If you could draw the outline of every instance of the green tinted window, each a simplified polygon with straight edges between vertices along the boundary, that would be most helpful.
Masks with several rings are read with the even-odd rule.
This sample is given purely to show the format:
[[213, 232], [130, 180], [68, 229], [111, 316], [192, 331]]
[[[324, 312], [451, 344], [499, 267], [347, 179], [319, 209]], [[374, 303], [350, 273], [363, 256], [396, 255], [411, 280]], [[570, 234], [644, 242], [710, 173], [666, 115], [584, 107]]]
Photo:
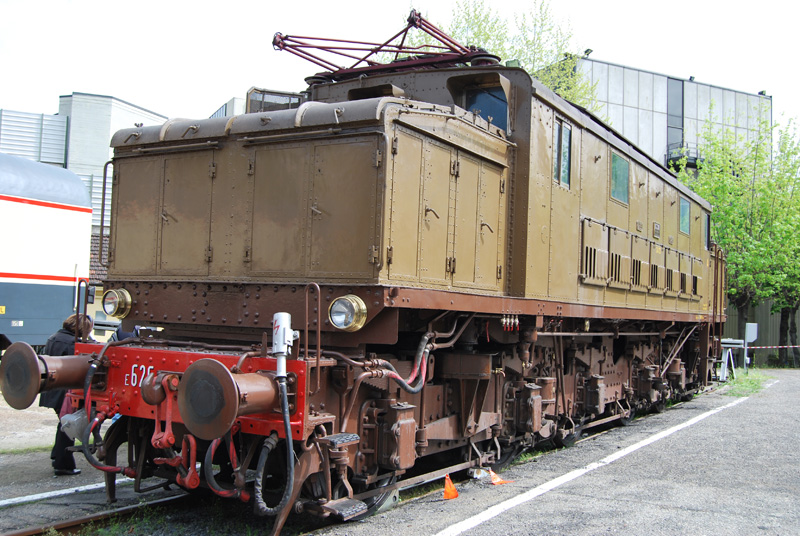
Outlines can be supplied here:
[[611, 196], [617, 200], [627, 204], [629, 201], [629, 162], [616, 154], [612, 154], [612, 167], [611, 190]]
[[557, 120], [554, 126], [553, 149], [553, 179], [566, 188], [570, 188], [571, 144], [571, 127], [567, 124]]
[[690, 204], [688, 200], [681, 197], [680, 200], [680, 231], [686, 234], [690, 234]]

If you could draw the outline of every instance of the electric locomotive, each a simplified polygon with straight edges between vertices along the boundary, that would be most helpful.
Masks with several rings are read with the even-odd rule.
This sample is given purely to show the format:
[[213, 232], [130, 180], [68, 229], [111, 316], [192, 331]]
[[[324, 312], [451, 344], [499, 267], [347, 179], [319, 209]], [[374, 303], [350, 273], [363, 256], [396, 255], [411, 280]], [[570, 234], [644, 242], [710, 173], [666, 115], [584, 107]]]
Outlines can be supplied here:
[[[627, 423], [637, 411], [662, 410], [669, 399], [688, 398], [709, 382], [724, 305], [724, 257], [709, 239], [710, 204], [679, 183], [672, 174], [586, 110], [566, 102], [518, 68], [501, 66], [491, 54], [449, 42], [446, 52], [326, 71], [313, 77], [300, 107], [203, 120], [171, 120], [162, 126], [127, 129], [114, 135], [112, 222], [104, 307], [130, 332], [134, 326], [150, 326], [138, 337], [100, 345], [78, 343], [74, 359], [39, 356], [20, 343], [2, 358], [3, 393], [18, 408], [30, 403], [38, 391], [58, 387], [78, 388], [75, 401], [91, 411], [82, 433], [87, 460], [106, 473], [110, 499], [118, 472], [135, 478], [137, 489], [159, 478], [253, 503], [257, 512], [278, 516], [273, 531], [278, 532], [290, 511], [349, 519], [367, 516], [393, 497], [398, 487], [468, 467], [504, 465], [523, 449], [547, 442], [569, 445], [581, 430], [609, 422]], [[121, 414], [99, 443], [90, 440], [103, 421]], [[277, 34], [275, 47], [299, 51], [292, 38]], [[413, 11], [408, 27], [433, 28]]]

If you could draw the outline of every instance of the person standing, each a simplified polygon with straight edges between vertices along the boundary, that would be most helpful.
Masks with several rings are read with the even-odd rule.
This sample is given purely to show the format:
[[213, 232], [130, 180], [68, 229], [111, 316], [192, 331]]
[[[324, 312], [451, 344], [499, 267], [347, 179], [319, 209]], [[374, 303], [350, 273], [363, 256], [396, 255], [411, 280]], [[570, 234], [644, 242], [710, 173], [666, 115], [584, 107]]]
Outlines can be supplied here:
[[[40, 397], [39, 406], [52, 408], [59, 416], [59, 422], [56, 433], [55, 442], [51, 452], [52, 465], [56, 476], [81, 474], [76, 466], [73, 454], [68, 448], [74, 446], [74, 440], [61, 430], [60, 417], [71, 412], [65, 389], [55, 389], [41, 393]], [[73, 314], [64, 321], [60, 330], [47, 339], [43, 354], [51, 356], [58, 356], [75, 355], [75, 333], [81, 339], [88, 337], [93, 329], [93, 322], [90, 316]]]

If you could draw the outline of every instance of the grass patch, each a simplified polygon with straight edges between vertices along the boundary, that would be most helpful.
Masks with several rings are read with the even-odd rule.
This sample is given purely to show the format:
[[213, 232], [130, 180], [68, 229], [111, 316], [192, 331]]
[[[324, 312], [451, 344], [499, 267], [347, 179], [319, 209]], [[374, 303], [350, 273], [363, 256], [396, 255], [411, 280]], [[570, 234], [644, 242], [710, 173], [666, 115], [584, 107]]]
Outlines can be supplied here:
[[52, 449], [52, 444], [47, 446], [43, 446], [27, 447], [16, 449], [6, 449], [0, 448], [0, 454], [4, 455], [25, 454], [40, 452], [44, 452], [48, 451]]
[[728, 396], [743, 397], [749, 396], [761, 391], [766, 380], [771, 378], [759, 370], [751, 368], [746, 375], [741, 369], [737, 370], [737, 378], [728, 382], [728, 387], [723, 394]]

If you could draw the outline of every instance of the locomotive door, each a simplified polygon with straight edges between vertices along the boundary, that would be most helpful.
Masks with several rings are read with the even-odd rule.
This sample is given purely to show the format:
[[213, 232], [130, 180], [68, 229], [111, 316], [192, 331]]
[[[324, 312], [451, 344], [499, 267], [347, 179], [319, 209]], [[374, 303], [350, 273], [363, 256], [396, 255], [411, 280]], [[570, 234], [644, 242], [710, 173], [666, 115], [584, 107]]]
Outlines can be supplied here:
[[451, 147], [428, 140], [425, 145], [425, 162], [423, 179], [422, 222], [420, 233], [420, 281], [438, 284], [449, 283], [447, 270], [448, 234], [451, 220], [450, 209], [450, 194], [452, 182], [451, 163], [454, 155]]
[[284, 277], [299, 277], [304, 275], [306, 238], [308, 221], [308, 178], [312, 163], [313, 151], [304, 143], [283, 145], [271, 145], [255, 149], [255, 160], [253, 198], [253, 218], [251, 252], [251, 269], [253, 275]]
[[448, 257], [451, 253], [448, 241], [448, 230], [451, 224], [451, 207], [450, 192], [453, 184], [451, 170], [454, 153], [453, 148], [396, 125], [392, 166], [389, 244], [392, 259], [388, 266], [390, 278], [394, 280], [420, 282], [434, 285], [449, 286], [451, 282], [447, 267]]
[[111, 241], [109, 252], [110, 268], [114, 274], [129, 275], [155, 274], [156, 269], [159, 217], [152, 202], [153, 192], [158, 192], [161, 179], [163, 162], [159, 157], [137, 159], [117, 159], [114, 165], [114, 186], [112, 194], [113, 217], [111, 221]]
[[364, 279], [374, 277], [374, 268], [372, 252], [376, 245], [376, 213], [383, 212], [377, 207], [376, 198], [378, 171], [378, 136], [366, 136], [320, 143], [315, 146], [310, 195], [310, 236], [308, 254], [310, 276], [337, 279]]
[[455, 222], [453, 256], [450, 267], [454, 286], [461, 287], [492, 289], [499, 289], [502, 278], [502, 271], [500, 246], [503, 242], [502, 237], [503, 231], [502, 188], [503, 172], [501, 168], [463, 152], [459, 152], [456, 168]]
[[165, 275], [208, 275], [210, 263], [213, 257], [213, 252], [210, 248], [210, 222], [212, 182], [216, 173], [214, 168], [213, 151], [195, 153], [165, 158], [164, 163], [163, 195], [160, 215], [161, 231], [159, 273]]

